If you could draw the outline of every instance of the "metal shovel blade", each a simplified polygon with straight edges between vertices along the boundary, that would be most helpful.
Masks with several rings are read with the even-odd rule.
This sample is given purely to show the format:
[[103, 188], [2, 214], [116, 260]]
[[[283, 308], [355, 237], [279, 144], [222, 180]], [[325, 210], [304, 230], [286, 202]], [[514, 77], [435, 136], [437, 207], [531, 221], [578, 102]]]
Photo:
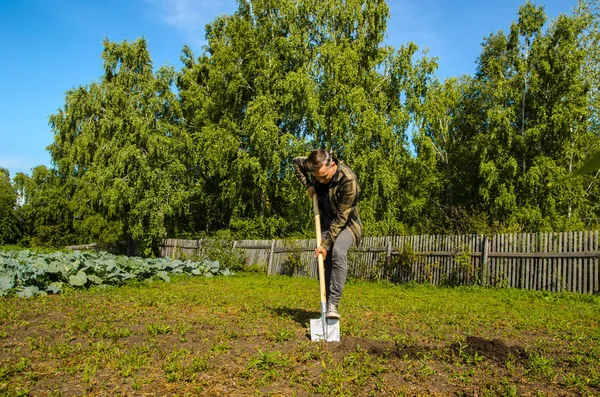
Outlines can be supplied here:
[[310, 319], [311, 340], [313, 341], [340, 342], [340, 324], [339, 319], [326, 319], [324, 324], [322, 317], [317, 319]]

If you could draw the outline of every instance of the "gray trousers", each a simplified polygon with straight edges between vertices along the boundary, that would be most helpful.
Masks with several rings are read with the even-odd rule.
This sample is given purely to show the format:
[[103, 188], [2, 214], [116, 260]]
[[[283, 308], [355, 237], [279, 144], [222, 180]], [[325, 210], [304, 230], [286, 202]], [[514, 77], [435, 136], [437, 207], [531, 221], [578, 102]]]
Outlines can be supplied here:
[[[325, 268], [326, 297], [328, 302], [336, 305], [340, 302], [348, 271], [348, 251], [354, 240], [353, 234], [347, 229], [343, 229], [337, 238], [334, 244], [328, 252], [324, 262]], [[321, 235], [324, 240], [327, 235], [327, 231]]]

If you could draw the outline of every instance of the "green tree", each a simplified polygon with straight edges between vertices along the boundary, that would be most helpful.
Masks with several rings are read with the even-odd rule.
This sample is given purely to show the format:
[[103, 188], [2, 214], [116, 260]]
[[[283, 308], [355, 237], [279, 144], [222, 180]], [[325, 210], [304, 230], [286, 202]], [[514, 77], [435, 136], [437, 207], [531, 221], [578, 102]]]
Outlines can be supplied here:
[[16, 243], [20, 236], [20, 232], [19, 228], [17, 215], [16, 211], [17, 207], [17, 192], [11, 183], [9, 170], [0, 167], [0, 245]]
[[450, 232], [463, 233], [483, 230], [471, 224], [472, 214], [481, 210], [477, 206], [477, 166], [473, 161], [468, 142], [472, 139], [472, 132], [465, 121], [469, 119], [468, 115], [476, 110], [477, 106], [469, 106], [469, 88], [473, 82], [471, 77], [464, 76], [460, 78], [449, 78], [442, 83], [435, 79], [429, 84], [426, 96], [417, 113], [417, 129], [414, 140], [416, 155], [413, 164], [414, 179], [413, 186], [419, 187], [422, 206], [420, 217], [427, 233], [445, 233]]
[[18, 212], [18, 216], [22, 223], [24, 239], [30, 246], [59, 248], [69, 244], [78, 242], [73, 233], [73, 217], [70, 208], [70, 190], [57, 175], [55, 170], [42, 166], [33, 167], [31, 177], [23, 173], [18, 173], [15, 177], [15, 187], [22, 202]]
[[[469, 149], [464, 155], [464, 169], [473, 168], [478, 169], [478, 175], [461, 183], [477, 187], [477, 198], [481, 203], [481, 211], [488, 215], [488, 225], [498, 224], [511, 230], [544, 230], [582, 227], [581, 219], [587, 209], [585, 205], [585, 183], [575, 181], [553, 190], [548, 190], [547, 183], [576, 167], [597, 143], [596, 139], [587, 129], [587, 103], [588, 89], [582, 74], [585, 51], [578, 43], [578, 39], [588, 25], [581, 17], [561, 15], [544, 31], [546, 18], [543, 8], [527, 2], [520, 8], [518, 21], [512, 24], [508, 36], [501, 32], [489, 36], [484, 42], [477, 73], [459, 107], [462, 120], [458, 122]], [[474, 202], [471, 213], [481, 213]]]
[[70, 204], [76, 231], [88, 240], [107, 243], [131, 239], [137, 242], [141, 255], [153, 255], [165, 233], [167, 220], [182, 210], [188, 193], [188, 159], [192, 153], [192, 142], [185, 129], [181, 128], [181, 114], [177, 98], [171, 89], [177, 73], [170, 67], [162, 67], [154, 74], [145, 38], [131, 42], [113, 43], [105, 39], [103, 55], [105, 75], [97, 82], [67, 91], [64, 108], [49, 118], [55, 136], [49, 150], [63, 184], [73, 188]]

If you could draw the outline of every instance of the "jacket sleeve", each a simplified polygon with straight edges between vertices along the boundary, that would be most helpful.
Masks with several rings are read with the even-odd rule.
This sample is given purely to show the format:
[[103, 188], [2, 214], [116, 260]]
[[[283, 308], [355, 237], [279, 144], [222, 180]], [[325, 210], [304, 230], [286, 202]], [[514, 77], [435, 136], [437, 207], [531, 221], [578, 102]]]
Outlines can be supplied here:
[[347, 225], [350, 219], [352, 213], [357, 204], [359, 191], [357, 180], [353, 178], [344, 180], [338, 191], [338, 203], [335, 217], [330, 225], [327, 236], [320, 245], [328, 251], [330, 250], [338, 236]]
[[313, 186], [309, 176], [308, 171], [305, 164], [307, 160], [307, 157], [297, 157], [293, 159], [293, 164], [296, 176], [306, 189], [312, 186]]

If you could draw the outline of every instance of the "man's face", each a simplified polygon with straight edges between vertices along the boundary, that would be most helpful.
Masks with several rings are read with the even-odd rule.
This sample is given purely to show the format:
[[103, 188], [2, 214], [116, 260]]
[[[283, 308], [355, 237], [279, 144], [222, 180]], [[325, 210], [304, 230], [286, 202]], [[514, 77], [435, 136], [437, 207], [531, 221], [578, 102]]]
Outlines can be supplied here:
[[329, 183], [335, 174], [335, 173], [337, 169], [337, 165], [336, 164], [332, 162], [332, 164], [328, 167], [325, 165], [321, 166], [321, 168], [317, 170], [312, 172], [313, 175], [320, 183], [325, 184]]

